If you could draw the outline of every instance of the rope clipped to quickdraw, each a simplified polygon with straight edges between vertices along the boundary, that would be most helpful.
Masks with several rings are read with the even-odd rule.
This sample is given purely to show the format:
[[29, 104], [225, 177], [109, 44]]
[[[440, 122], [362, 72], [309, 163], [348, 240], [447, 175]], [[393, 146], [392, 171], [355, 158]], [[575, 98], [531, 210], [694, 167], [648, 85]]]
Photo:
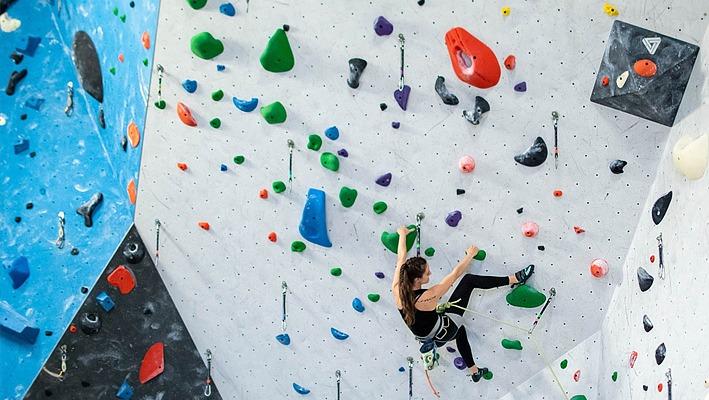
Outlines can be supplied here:
[[205, 355], [206, 353], [207, 365], [207, 376], [205, 382], [204, 394], [206, 397], [210, 397], [212, 392], [211, 385], [212, 381], [211, 377], [212, 361], [212, 353], [210, 349], [207, 349]]
[[294, 141], [290, 139], [288, 139], [287, 144], [288, 144], [289, 152], [289, 178], [288, 178], [290, 189], [292, 192], [293, 171], [293, 159]]
[[337, 388], [337, 400], [340, 400], [341, 393], [341, 389], [340, 385], [341, 381], [341, 372], [340, 370], [336, 370], [335, 372]]
[[55, 244], [58, 249], [62, 249], [64, 247], [65, 241], [65, 215], [63, 211], [61, 211], [57, 214], [58, 218], [58, 236], [56, 240], [55, 239]]
[[417, 257], [420, 257], [421, 252], [420, 247], [421, 249], [421, 222], [424, 218], [425, 216], [423, 212], [419, 212], [416, 216], [416, 232], [417, 236], [416, 247]]
[[672, 400], [672, 381], [671, 368], [668, 368], [668, 370], [665, 374], [667, 381], [667, 386], [668, 400]]
[[155, 219], [156, 233], [156, 246], [155, 261], [155, 265], [156, 269], [157, 269], [159, 261], [159, 238], [161, 225], [161, 221], [159, 219]]
[[74, 82], [71, 81], [67, 82], [67, 96], [66, 105], [64, 111], [65, 115], [67, 116], [71, 116], [72, 112], [73, 114], [74, 104], [73, 98], [74, 92], [73, 87], [73, 83]]
[[404, 53], [405, 40], [404, 35], [400, 33], [398, 36], [400, 44], [400, 58], [401, 60], [400, 73], [399, 90], [403, 90], [405, 85], [404, 80], [404, 70], [405, 66]]
[[529, 335], [531, 335], [533, 331], [536, 327], [544, 313], [547, 308], [556, 294], [556, 290], [553, 286], [550, 290], [550, 293], [545, 304], [540, 312], [538, 313], [532, 326], [528, 332]]
[[287, 323], [286, 322], [287, 315], [286, 310], [286, 295], [288, 288], [286, 281], [282, 281], [282, 286], [281, 284], [282, 292], [282, 328], [284, 333], [286, 330]]
[[61, 365], [59, 373], [55, 373], [48, 370], [45, 365], [42, 369], [44, 372], [53, 377], [61, 381], [64, 379], [67, 368], [66, 362], [67, 358], [67, 346], [62, 344], [59, 348], [60, 352]]
[[413, 400], [413, 365], [414, 361], [413, 357], [409, 356], [407, 358], [409, 373], [409, 400]]
[[157, 64], [158, 78], [158, 87], [157, 91], [158, 95], [158, 99], [156, 103], [155, 101], [155, 106], [160, 109], [164, 109], [166, 105], [164, 100], [162, 98], [162, 81], [164, 72], [164, 68], [161, 64]]
[[558, 139], [558, 125], [559, 115], [557, 111], [553, 111], [552, 113], [552, 117], [554, 129], [554, 142], [555, 142], [554, 146], [555, 168], [556, 169], [558, 169], [558, 158], [559, 154]]
[[658, 275], [660, 279], [665, 279], [665, 268], [664, 263], [663, 246], [663, 242], [662, 233], [660, 233], [660, 235], [656, 238], [658, 242], [658, 252], [659, 264]]

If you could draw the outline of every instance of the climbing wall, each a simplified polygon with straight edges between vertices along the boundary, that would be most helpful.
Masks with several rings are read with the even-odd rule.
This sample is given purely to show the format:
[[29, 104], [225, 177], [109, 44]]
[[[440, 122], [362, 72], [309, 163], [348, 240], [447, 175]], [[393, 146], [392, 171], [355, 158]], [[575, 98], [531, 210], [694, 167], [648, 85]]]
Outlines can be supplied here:
[[[156, 236], [156, 218], [161, 222], [159, 270], [198, 348], [214, 352], [214, 378], [225, 398], [300, 397], [292, 387], [296, 382], [317, 398], [336, 398], [335, 370], [341, 370], [341, 393], [351, 398], [395, 398], [408, 394], [408, 374], [399, 371], [409, 355], [418, 358], [418, 347], [395, 309], [389, 290], [395, 259], [381, 244], [380, 235], [412, 222], [423, 211], [422, 246], [437, 249], [429, 259], [434, 279], [442, 279], [472, 242], [488, 252], [486, 261], [472, 265], [471, 272], [506, 276], [533, 262], [538, 269], [530, 284], [546, 294], [553, 286], [558, 293], [534, 335], [542, 350], [507, 326], [472, 314], [466, 317], [477, 362], [495, 372], [492, 380], [475, 385], [452, 365], [457, 353], [443, 352], [441, 366], [431, 376], [442, 395], [452, 398], [502, 398], [553, 363], [598, 333], [614, 291], [624, 280], [622, 267], [639, 219], [647, 217], [646, 202], [670, 129], [588, 101], [614, 16], [605, 15], [602, 2], [552, 2], [512, 4], [509, 16], [502, 15], [499, 3], [452, 1], [358, 4], [346, 12], [338, 5], [310, 1], [267, 3], [236, 3], [236, 16], [222, 14], [216, 1], [196, 11], [185, 2], [162, 2], [155, 60], [165, 68], [161, 89], [166, 109], [149, 108], [135, 226], [144, 238]], [[517, 55], [516, 69], [503, 69], [500, 84], [484, 91], [464, 84], [454, 75], [444, 42], [444, 33], [456, 26], [464, 27], [492, 47], [500, 63], [509, 54]], [[619, 7], [623, 20], [695, 43], [706, 28], [706, 16], [692, 4], [655, 2]], [[332, 249], [309, 243], [302, 253], [291, 251], [291, 242], [302, 239], [298, 226], [309, 187], [326, 192], [327, 227]], [[536, 312], [512, 307], [504, 302], [508, 288], [474, 294], [471, 306], [489, 317], [527, 328]], [[296, 67], [285, 73], [266, 72], [258, 62], [271, 34], [286, 23]], [[540, 136], [553, 147], [552, 111], [559, 111], [559, 163], [555, 169], [553, 157], [537, 168], [524, 167], [513, 160]], [[260, 107], [280, 100], [289, 115], [283, 124], [271, 125], [256, 111], [244, 112], [234, 106], [231, 98], [258, 99]], [[190, 53], [191, 37], [207, 30], [224, 44], [224, 52], [207, 61]], [[399, 84], [399, 33], [406, 35], [405, 82], [412, 88], [406, 112], [392, 98]], [[483, 96], [491, 106], [479, 125], [471, 125], [460, 114], [473, 108], [475, 96]], [[357, 90], [347, 86], [348, 60], [357, 56], [368, 61]], [[445, 76], [448, 89], [460, 98], [459, 106], [446, 106], [433, 90], [437, 75]], [[282, 332], [282, 281], [287, 282], [287, 347], [275, 339]], [[415, 366], [413, 390], [417, 398], [430, 396], [420, 365]], [[601, 279], [591, 276], [588, 265], [598, 257], [609, 261], [610, 272]], [[338, 173], [321, 167], [319, 159], [324, 152], [342, 154]], [[377, 36], [372, 22], [382, 14], [394, 24], [392, 36]], [[584, 387], [568, 387], [569, 372], [562, 384], [566, 396], [596, 393], [591, 379]], [[345, 208], [337, 197], [343, 186], [359, 191], [353, 207]], [[552, 385], [529, 389], [544, 398], [559, 398], [560, 390], [552, 379]], [[186, 126], [177, 116], [178, 101], [189, 107], [196, 127]], [[464, 175], [457, 163], [466, 154], [476, 159], [475, 171]], [[502, 349], [502, 338], [521, 339], [525, 349], [519, 352]], [[607, 165], [616, 158], [628, 161], [624, 174], [612, 175]], [[536, 238], [525, 238], [521, 226], [531, 220], [540, 225]], [[307, 147], [310, 134], [318, 134], [324, 143], [318, 152]], [[390, 171], [393, 177], [388, 188], [375, 184], [375, 179]], [[456, 228], [444, 221], [456, 209], [463, 217]], [[386, 201], [388, 209], [378, 216], [371, 208], [376, 201]], [[365, 311], [358, 314], [350, 304], [356, 296], [364, 301]], [[333, 125], [341, 132], [337, 140], [328, 139], [323, 132]], [[150, 103], [158, 100], [158, 79], [152, 79]], [[294, 144], [291, 183], [289, 179], [289, 138]], [[276, 194], [271, 183], [284, 180], [287, 190]], [[350, 335], [341, 342], [332, 336], [331, 327]], [[685, 107], [697, 108], [697, 96], [687, 95]], [[154, 255], [158, 240], [145, 240]], [[381, 294], [379, 302], [368, 301], [368, 294]], [[341, 277], [329, 274], [334, 267], [342, 268]], [[269, 192], [266, 200], [258, 195], [264, 187]], [[278, 235], [275, 243], [268, 239], [270, 231]]]

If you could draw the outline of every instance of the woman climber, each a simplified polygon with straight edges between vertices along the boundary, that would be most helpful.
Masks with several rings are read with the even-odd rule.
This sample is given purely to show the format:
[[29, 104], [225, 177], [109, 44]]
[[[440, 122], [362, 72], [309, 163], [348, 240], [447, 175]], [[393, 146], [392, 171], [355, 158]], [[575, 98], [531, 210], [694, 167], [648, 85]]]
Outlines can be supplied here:
[[478, 252], [478, 248], [472, 244], [466, 251], [466, 255], [451, 272], [438, 283], [426, 289], [421, 286], [428, 283], [431, 273], [426, 260], [421, 257], [412, 257], [407, 259], [406, 236], [411, 230], [406, 227], [402, 227], [397, 230], [399, 237], [396, 268], [392, 284], [392, 290], [398, 309], [405, 322], [420, 343], [433, 342], [438, 347], [454, 339], [471, 377], [474, 382], [478, 382], [489, 369], [476, 366], [467, 336], [465, 326], [455, 324], [449, 314], [454, 314], [462, 318], [464, 310], [457, 307], [451, 308], [442, 313], [437, 312], [438, 302], [462, 275], [462, 278], [450, 297], [449, 301], [461, 307], [467, 307], [473, 288], [488, 289], [509, 285], [524, 284], [534, 272], [534, 266], [530, 265], [512, 275], [503, 277], [464, 274], [474, 257]]

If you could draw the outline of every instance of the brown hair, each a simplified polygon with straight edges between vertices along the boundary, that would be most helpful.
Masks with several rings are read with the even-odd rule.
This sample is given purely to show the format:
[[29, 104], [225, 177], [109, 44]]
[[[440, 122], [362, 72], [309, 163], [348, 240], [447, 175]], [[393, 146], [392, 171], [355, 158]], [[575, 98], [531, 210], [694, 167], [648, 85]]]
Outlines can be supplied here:
[[411, 257], [401, 266], [399, 277], [399, 296], [402, 306], [403, 317], [407, 325], [412, 326], [415, 320], [415, 300], [413, 286], [415, 279], [422, 277], [426, 269], [427, 261], [422, 257]]

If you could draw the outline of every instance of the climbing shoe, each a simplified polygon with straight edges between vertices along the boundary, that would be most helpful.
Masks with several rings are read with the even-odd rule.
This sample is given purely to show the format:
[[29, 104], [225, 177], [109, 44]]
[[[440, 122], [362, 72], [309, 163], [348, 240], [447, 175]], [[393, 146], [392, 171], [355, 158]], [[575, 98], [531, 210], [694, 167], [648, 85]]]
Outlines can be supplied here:
[[472, 379], [475, 383], [479, 382], [481, 378], [483, 378], [484, 375], [489, 372], [489, 369], [485, 367], [486, 368], [479, 368], [477, 373], [471, 374], [470, 375]]
[[530, 265], [523, 269], [515, 273], [515, 277], [518, 281], [518, 283], [512, 285], [512, 287], [516, 287], [516, 286], [525, 284], [527, 280], [531, 277], [534, 272], [535, 265], [531, 264]]

